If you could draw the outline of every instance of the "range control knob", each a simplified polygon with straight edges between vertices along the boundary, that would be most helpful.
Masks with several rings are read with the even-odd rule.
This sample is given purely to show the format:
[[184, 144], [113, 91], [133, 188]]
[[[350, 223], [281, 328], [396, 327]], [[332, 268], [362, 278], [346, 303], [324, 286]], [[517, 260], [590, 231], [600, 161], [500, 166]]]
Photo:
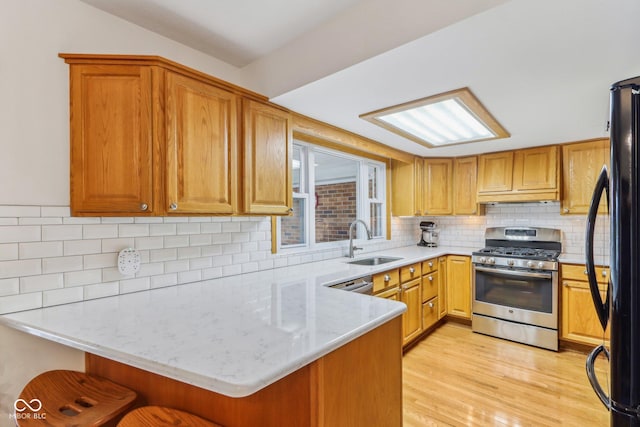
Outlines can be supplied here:
[[495, 264], [496, 260], [495, 262], [495, 258], [491, 257], [487, 260], [487, 263], [491, 264]]
[[482, 257], [484, 256], [478, 258], [478, 262], [483, 264], [486, 263], [487, 260], [486, 257]]
[[544, 262], [540, 261], [537, 265], [538, 269], [543, 269], [545, 265]]
[[508, 259], [507, 261], [507, 265], [512, 266], [513, 266], [515, 262], [514, 261], [513, 259]]
[[533, 261], [528, 261], [527, 263], [527, 267], [530, 268], [534, 268], [535, 264]]

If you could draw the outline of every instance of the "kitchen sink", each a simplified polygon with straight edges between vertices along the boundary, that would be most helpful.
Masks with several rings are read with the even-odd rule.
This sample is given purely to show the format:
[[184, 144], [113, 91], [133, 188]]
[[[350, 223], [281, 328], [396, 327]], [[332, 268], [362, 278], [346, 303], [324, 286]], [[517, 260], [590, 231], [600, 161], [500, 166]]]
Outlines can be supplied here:
[[400, 257], [391, 257], [377, 256], [375, 257], [365, 258], [349, 262], [347, 263], [352, 264], [370, 266], [383, 264], [403, 259]]

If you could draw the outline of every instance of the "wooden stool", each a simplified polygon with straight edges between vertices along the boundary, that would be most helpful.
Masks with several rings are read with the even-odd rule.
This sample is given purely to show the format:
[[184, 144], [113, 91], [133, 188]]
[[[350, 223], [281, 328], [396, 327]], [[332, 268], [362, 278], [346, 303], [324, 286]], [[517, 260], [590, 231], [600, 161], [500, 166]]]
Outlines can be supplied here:
[[194, 415], [174, 409], [156, 406], [146, 406], [134, 410], [125, 415], [116, 427], [174, 427], [178, 426], [183, 427], [222, 427], [219, 425], [211, 422]]
[[105, 379], [74, 371], [64, 370], [53, 370], [41, 374], [32, 379], [24, 388], [15, 404], [16, 425], [20, 427], [43, 426], [102, 426], [121, 415], [132, 406], [137, 396], [135, 392], [122, 386]]

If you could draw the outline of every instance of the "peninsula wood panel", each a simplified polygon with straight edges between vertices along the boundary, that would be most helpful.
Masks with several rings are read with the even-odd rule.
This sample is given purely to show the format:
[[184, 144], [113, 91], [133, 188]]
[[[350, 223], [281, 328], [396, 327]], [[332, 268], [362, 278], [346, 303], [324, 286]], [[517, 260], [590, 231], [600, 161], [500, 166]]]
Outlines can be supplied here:
[[447, 313], [448, 308], [447, 305], [448, 300], [447, 293], [447, 256], [443, 256], [438, 258], [438, 280], [438, 319], [443, 318]]
[[166, 76], [167, 92], [166, 112], [167, 138], [166, 200], [168, 213], [197, 213], [234, 214], [237, 209], [237, 168], [233, 166], [237, 163], [237, 115], [238, 97], [232, 93], [179, 74], [168, 72]]
[[135, 390], [144, 404], [166, 406], [188, 412], [227, 427], [269, 427], [298, 426], [323, 427], [369, 427], [375, 425], [402, 427], [402, 387], [401, 318], [399, 316], [259, 391], [246, 397], [232, 398], [92, 354], [86, 353], [86, 371], [90, 374], [98, 375]]
[[283, 215], [288, 213], [292, 207], [292, 178], [291, 174], [292, 138], [292, 122], [290, 113], [265, 104], [250, 100], [245, 100], [243, 104], [244, 160], [243, 188], [245, 197], [244, 204], [244, 211], [251, 214]]
[[[601, 139], [585, 142], [562, 145], [562, 172], [563, 176], [561, 210], [562, 214], [587, 214], [598, 176], [604, 166], [610, 164], [610, 146], [609, 139]], [[607, 211], [607, 204], [603, 197], [599, 209], [602, 213]]]
[[71, 107], [71, 141], [70, 194], [72, 215], [114, 213], [130, 215], [147, 214], [152, 212], [154, 207], [153, 174], [152, 166], [153, 156], [152, 117], [152, 75], [150, 67], [130, 66], [75, 65], [70, 71]]

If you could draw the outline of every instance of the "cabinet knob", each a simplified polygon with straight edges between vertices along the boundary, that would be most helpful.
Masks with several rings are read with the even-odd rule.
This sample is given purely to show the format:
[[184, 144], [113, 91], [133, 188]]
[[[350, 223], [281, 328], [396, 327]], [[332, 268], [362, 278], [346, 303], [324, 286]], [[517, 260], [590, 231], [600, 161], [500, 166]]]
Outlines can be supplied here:
[[177, 203], [171, 203], [169, 207], [171, 211], [172, 210], [177, 210], [178, 207]]
[[565, 213], [569, 213], [570, 211], [570, 209], [568, 208], [564, 208], [563, 211]]
[[146, 211], [148, 208], [148, 204], [146, 203], [141, 203], [140, 206], [140, 210], [142, 211]]
[[433, 281], [433, 277], [432, 276], [428, 276], [428, 280], [431, 281]]
[[429, 308], [434, 308], [434, 304], [433, 302], [429, 302], [428, 304]]
[[433, 262], [429, 262], [428, 265], [429, 267], [433, 267]]
[[408, 289], [407, 285], [402, 285], [402, 290], [407, 290]]
[[289, 208], [288, 211], [289, 212], [291, 213], [295, 210], [293, 208]]
[[588, 274], [588, 271], [585, 269], [583, 273], [586, 275]]
[[387, 282], [389, 282], [391, 278], [387, 273], [384, 277], [384, 281]]
[[602, 270], [601, 274], [603, 278], [604, 277], [607, 277], [607, 272], [606, 270]]
[[568, 287], [569, 286], [568, 282], [564, 281], [566, 282], [563, 282], [563, 286]]
[[409, 271], [411, 272], [409, 273], [413, 273], [411, 274], [415, 273], [415, 269], [414, 267], [410, 267]]

